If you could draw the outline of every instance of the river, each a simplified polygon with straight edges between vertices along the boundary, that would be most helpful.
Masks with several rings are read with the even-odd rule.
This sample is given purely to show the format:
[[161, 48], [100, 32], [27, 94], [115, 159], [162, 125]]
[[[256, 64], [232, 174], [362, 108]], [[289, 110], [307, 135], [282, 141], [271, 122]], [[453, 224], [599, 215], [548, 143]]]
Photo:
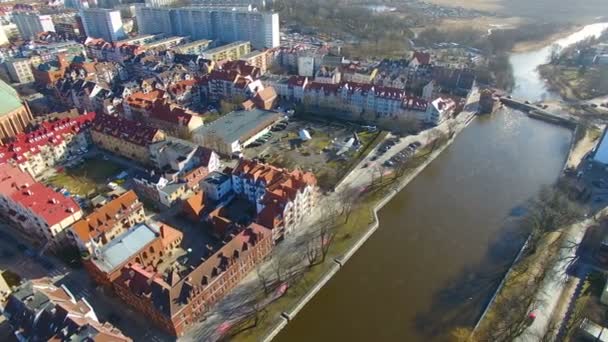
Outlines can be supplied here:
[[[276, 341], [427, 341], [444, 340], [451, 328], [458, 326], [473, 326], [522, 243], [525, 235], [516, 223], [526, 202], [544, 185], [555, 181], [565, 160], [572, 134], [567, 129], [531, 119], [518, 112], [504, 109], [491, 116], [477, 118], [455, 139], [454, 143], [380, 212], [380, 228], [334, 277], [277, 337]], [[556, 96], [547, 90], [535, 71], [536, 65], [544, 63], [550, 52], [550, 46], [531, 52], [515, 54], [511, 57], [516, 83], [515, 96], [533, 100]], [[589, 25], [581, 32], [559, 42], [570, 43], [601, 30], [599, 26]]]

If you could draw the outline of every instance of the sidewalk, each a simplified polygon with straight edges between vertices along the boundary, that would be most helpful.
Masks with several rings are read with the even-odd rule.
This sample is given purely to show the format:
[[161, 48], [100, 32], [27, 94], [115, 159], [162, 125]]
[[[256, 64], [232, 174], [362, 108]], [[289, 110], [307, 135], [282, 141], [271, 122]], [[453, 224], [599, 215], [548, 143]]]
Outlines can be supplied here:
[[565, 233], [566, 235], [559, 253], [558, 259], [542, 283], [540, 289], [537, 293], [535, 302], [539, 306], [534, 310], [536, 317], [533, 323], [514, 341], [523, 342], [535, 342], [542, 338], [548, 331], [551, 320], [566, 287], [568, 277], [566, 272], [571, 260], [575, 257], [578, 248], [567, 248], [573, 245], [578, 246], [581, 242], [588, 228], [597, 222], [596, 218], [603, 217], [608, 213], [608, 209], [604, 209], [593, 217], [572, 225]]

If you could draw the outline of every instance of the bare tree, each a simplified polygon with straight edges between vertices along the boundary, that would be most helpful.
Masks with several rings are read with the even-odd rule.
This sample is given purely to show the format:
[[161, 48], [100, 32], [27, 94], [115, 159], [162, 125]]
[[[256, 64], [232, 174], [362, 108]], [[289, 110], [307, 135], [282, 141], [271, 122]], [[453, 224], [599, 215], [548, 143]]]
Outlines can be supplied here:
[[310, 267], [314, 266], [317, 262], [319, 255], [319, 249], [318, 249], [316, 241], [312, 240], [310, 240], [306, 241], [305, 245], [306, 249], [306, 255], [309, 268]]
[[270, 285], [271, 283], [269, 277], [264, 273], [262, 269], [261, 264], [257, 263], [259, 264], [256, 267], [256, 271], [258, 278], [259, 281], [263, 289], [265, 294], [269, 294], [271, 292]]
[[334, 241], [336, 234], [334, 227], [322, 226], [319, 235], [319, 239], [321, 254], [321, 262], [324, 262], [329, 252], [330, 248]]

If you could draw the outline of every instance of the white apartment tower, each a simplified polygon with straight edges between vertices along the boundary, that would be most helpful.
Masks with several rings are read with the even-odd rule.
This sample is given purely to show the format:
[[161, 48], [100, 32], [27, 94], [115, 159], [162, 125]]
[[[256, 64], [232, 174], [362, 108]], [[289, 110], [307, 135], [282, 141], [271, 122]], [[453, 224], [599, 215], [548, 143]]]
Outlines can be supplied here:
[[31, 12], [15, 12], [13, 15], [13, 19], [23, 39], [30, 39], [35, 36], [39, 33], [49, 31], [55, 32], [55, 28], [52, 19], [51, 15], [41, 15], [37, 13]]
[[81, 16], [86, 35], [93, 38], [102, 38], [107, 41], [111, 42], [123, 39], [126, 37], [121, 18], [120, 12], [119, 10], [115, 10], [96, 8], [91, 8], [89, 9], [80, 9]]

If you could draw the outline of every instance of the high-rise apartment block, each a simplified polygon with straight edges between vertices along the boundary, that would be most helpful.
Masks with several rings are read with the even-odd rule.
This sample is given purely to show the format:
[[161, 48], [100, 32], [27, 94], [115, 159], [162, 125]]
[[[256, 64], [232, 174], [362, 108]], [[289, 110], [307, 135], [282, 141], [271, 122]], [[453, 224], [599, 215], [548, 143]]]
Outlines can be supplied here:
[[120, 40], [126, 37], [121, 18], [120, 11], [118, 10], [113, 10], [97, 8], [91, 8], [89, 9], [82, 9], [80, 12], [86, 35], [93, 38], [102, 38], [107, 41], [111, 42]]
[[212, 39], [228, 43], [238, 41], [250, 41], [252, 46], [257, 49], [272, 48], [280, 45], [279, 24], [279, 17], [278, 13], [256, 11], [248, 7], [231, 8], [214, 6], [204, 6], [202, 7], [164, 8], [152, 7], [138, 7], [136, 13], [140, 34], [151, 34], [162, 33], [183, 36], [190, 36], [191, 40], [206, 39]]
[[15, 12], [13, 15], [13, 19], [23, 39], [30, 39], [36, 36], [38, 33], [50, 31], [54, 32], [55, 28], [52, 19], [51, 15], [40, 15], [39, 13], [31, 12]]

